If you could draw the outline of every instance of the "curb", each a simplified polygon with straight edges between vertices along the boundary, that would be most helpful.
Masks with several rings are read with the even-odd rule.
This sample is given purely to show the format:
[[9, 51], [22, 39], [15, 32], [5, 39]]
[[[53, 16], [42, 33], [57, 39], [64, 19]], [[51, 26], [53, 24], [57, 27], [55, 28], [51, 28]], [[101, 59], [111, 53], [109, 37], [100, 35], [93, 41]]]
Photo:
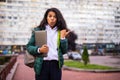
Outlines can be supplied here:
[[99, 73], [103, 73], [116, 72], [120, 72], [120, 69], [116, 69], [106, 70], [99, 70], [87, 69], [82, 69], [70, 67], [64, 65], [63, 68], [63, 70], [75, 71], [80, 72], [92, 72]]
[[17, 68], [18, 64], [18, 62], [16, 62], [8, 75], [7, 74], [6, 80], [12, 80], [15, 72]]

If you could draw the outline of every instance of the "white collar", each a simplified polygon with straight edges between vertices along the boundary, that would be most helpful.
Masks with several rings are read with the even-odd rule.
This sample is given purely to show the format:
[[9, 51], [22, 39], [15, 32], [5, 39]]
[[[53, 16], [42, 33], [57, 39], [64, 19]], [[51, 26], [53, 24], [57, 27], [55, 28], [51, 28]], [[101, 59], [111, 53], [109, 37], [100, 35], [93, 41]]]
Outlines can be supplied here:
[[53, 29], [48, 25], [46, 25], [46, 29], [49, 30], [57, 30], [57, 26], [56, 25]]

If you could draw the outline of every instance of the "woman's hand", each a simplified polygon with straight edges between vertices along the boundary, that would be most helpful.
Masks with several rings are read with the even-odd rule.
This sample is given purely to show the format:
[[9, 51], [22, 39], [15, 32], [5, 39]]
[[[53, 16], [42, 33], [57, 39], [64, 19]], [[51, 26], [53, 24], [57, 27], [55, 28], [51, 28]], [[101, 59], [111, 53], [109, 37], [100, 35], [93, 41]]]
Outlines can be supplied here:
[[62, 36], [59, 37], [63, 38], [67, 37], [65, 36], [68, 35], [70, 31], [68, 31], [65, 29], [64, 29], [60, 31], [60, 35]]
[[43, 44], [41, 48], [39, 48], [39, 52], [42, 53], [48, 53], [49, 49], [49, 47], [45, 44], [44, 46]]

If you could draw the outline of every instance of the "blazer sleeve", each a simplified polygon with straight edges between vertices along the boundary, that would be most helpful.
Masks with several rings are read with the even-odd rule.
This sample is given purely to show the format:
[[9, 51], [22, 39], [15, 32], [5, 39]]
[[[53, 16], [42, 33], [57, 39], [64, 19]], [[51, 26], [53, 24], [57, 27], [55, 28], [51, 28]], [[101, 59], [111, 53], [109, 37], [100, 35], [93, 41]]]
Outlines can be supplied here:
[[35, 46], [35, 34], [33, 30], [31, 37], [26, 46], [27, 51], [32, 55], [36, 55], [40, 53], [37, 52], [38, 46]]
[[60, 47], [63, 55], [64, 54], [68, 51], [68, 40], [66, 39], [62, 39], [64, 40], [60, 40]]

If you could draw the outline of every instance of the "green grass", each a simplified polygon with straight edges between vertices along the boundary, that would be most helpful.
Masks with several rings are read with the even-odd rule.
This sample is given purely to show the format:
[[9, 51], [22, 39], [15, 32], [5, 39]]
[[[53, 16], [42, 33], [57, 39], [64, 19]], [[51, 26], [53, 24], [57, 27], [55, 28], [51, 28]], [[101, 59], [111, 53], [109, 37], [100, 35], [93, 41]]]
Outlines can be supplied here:
[[78, 68], [83, 69], [95, 69], [93, 70], [97, 69], [102, 70], [114, 69], [116, 69], [111, 67], [99, 65], [94, 64], [90, 64], [84, 65], [82, 62], [78, 61], [69, 60], [65, 60], [64, 65], [70, 67]]

